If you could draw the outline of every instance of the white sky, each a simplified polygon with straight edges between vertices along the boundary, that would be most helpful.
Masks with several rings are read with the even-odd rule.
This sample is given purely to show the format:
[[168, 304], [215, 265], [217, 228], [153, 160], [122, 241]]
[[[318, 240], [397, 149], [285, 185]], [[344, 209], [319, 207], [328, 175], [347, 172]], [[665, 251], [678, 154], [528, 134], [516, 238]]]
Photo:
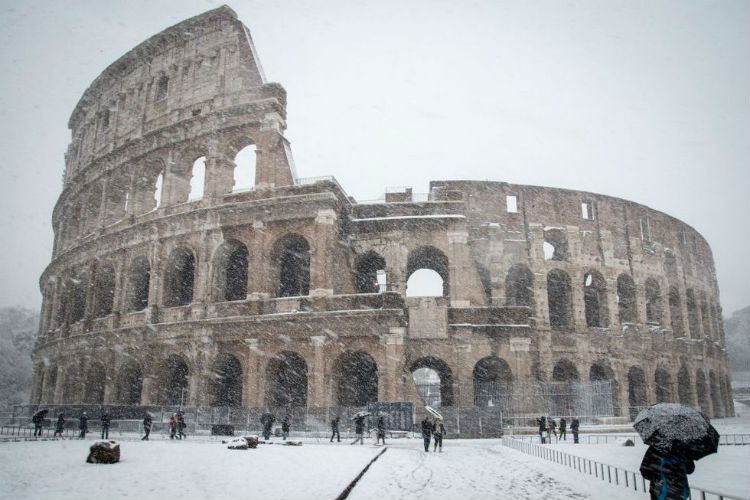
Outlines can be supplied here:
[[[725, 314], [750, 304], [748, 195], [750, 186], [750, 1], [656, 1], [390, 1], [330, 0], [315, 2], [260, 0], [228, 2], [250, 29], [268, 80], [282, 83], [289, 93], [289, 137], [300, 177], [334, 175], [350, 194], [361, 200], [380, 197], [386, 186], [408, 185], [424, 193], [430, 179], [494, 180], [587, 190], [630, 199], [674, 215], [701, 231], [714, 249]], [[5, 243], [0, 266], [0, 305], [39, 305], [38, 277], [51, 256], [51, 210], [62, 186], [63, 154], [69, 141], [68, 118], [83, 91], [106, 66], [148, 37], [184, 19], [221, 5], [213, 1], [80, 1], [0, 0], [0, 145], [4, 154], [0, 192], [0, 232]]]

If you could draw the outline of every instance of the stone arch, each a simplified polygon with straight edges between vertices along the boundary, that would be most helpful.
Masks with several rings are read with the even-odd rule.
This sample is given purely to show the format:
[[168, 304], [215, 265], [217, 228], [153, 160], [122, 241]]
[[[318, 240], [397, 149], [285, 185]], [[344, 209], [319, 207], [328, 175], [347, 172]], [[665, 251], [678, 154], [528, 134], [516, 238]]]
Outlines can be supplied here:
[[662, 303], [660, 287], [657, 281], [652, 278], [648, 278], [645, 283], [646, 309], [647, 323], [654, 325], [662, 325]]
[[690, 333], [690, 337], [694, 339], [700, 339], [701, 337], [700, 325], [698, 313], [698, 306], [695, 297], [694, 291], [691, 289], [687, 289], [686, 294], [686, 304], [688, 316], [688, 322]]
[[585, 274], [583, 286], [586, 323], [588, 327], [607, 327], [609, 324], [609, 318], [607, 300], [607, 291], [606, 280], [598, 271], [592, 270]]
[[693, 388], [690, 373], [686, 366], [683, 364], [680, 369], [677, 376], [677, 380], [678, 398], [680, 403], [685, 405], [692, 406], [696, 403], [693, 398]]
[[303, 356], [293, 351], [282, 351], [269, 360], [266, 369], [266, 405], [270, 407], [301, 407], [307, 405], [308, 371], [307, 364]]
[[453, 375], [451, 369], [442, 359], [432, 356], [426, 356], [418, 359], [413, 362], [410, 367], [410, 371], [413, 376], [416, 371], [422, 369], [428, 369], [434, 371], [439, 379], [437, 386], [439, 398], [431, 398], [428, 390], [424, 390], [418, 386], [419, 392], [425, 402], [429, 400], [436, 399], [439, 401], [438, 406], [451, 406], [454, 404], [453, 385]]
[[512, 265], [506, 276], [505, 286], [506, 302], [506, 306], [517, 306], [528, 307], [533, 310], [535, 305], [534, 296], [534, 276], [528, 266], [519, 263]]
[[131, 359], [124, 362], [120, 367], [117, 378], [114, 401], [119, 404], [130, 405], [140, 405], [142, 395], [143, 383], [143, 372], [139, 363]]
[[114, 266], [109, 263], [103, 263], [98, 266], [95, 272], [94, 287], [94, 317], [99, 318], [104, 317], [112, 313], [114, 301], [116, 276]]
[[712, 410], [707, 388], [707, 383], [704, 371], [701, 369], [696, 370], [696, 376], [695, 381], [698, 404], [701, 409], [707, 416], [712, 417]]
[[378, 370], [377, 363], [371, 355], [363, 351], [346, 351], [337, 358], [334, 364], [334, 382], [336, 390], [336, 401], [339, 406], [364, 406], [368, 403], [378, 401]]
[[505, 411], [511, 411], [512, 405], [512, 393], [513, 375], [510, 366], [504, 359], [494, 356], [489, 356], [479, 360], [475, 365], [473, 371], [474, 393], [474, 406], [481, 407], [500, 406]]
[[567, 260], [569, 256], [567, 234], [564, 229], [552, 228], [544, 230], [543, 253], [545, 260], [560, 261]]
[[156, 391], [156, 404], [176, 406], [184, 404], [187, 402], [189, 386], [189, 379], [190, 371], [188, 364], [182, 356], [175, 354], [171, 354], [159, 364], [159, 373]]
[[640, 410], [647, 405], [647, 387], [645, 373], [640, 367], [635, 366], [631, 366], [628, 372], [628, 400], [630, 408], [630, 421], [634, 420]]
[[83, 228], [82, 234], [85, 235], [93, 231], [98, 227], [103, 196], [103, 189], [101, 183], [97, 182], [90, 186], [86, 195], [82, 206], [83, 210], [82, 217], [82, 222]]
[[599, 361], [591, 365], [589, 372], [589, 380], [592, 382], [602, 382], [607, 381], [611, 382], [611, 388], [612, 392], [611, 397], [614, 416], [621, 416], [621, 410], [618, 397], [619, 393], [619, 384], [616, 378], [614, 371], [606, 361]]
[[216, 359], [212, 367], [211, 390], [211, 406], [239, 408], [242, 407], [243, 379], [243, 371], [241, 363], [233, 354], [227, 353], [221, 353]]
[[305, 296], [309, 295], [310, 279], [310, 269], [311, 249], [307, 239], [297, 234], [288, 234], [275, 242], [273, 255], [278, 277], [277, 297], [284, 297]]
[[107, 372], [103, 364], [99, 362], [92, 362], [87, 371], [87, 372], [83, 402], [87, 404], [98, 404], [100, 405], [104, 403], [105, 387], [107, 376]]
[[709, 377], [710, 397], [712, 405], [713, 415], [714, 418], [724, 418], [724, 410], [723, 405], [721, 399], [721, 391], [714, 371], [712, 369], [709, 373]]
[[358, 257], [356, 261], [356, 287], [358, 293], [379, 293], [381, 289], [380, 283], [378, 277], [380, 273], [385, 279], [385, 271], [386, 265], [385, 260], [382, 256], [371, 250]]
[[406, 277], [407, 283], [414, 273], [421, 270], [429, 270], [435, 272], [442, 280], [442, 296], [448, 297], [450, 292], [449, 273], [449, 264], [447, 256], [440, 250], [432, 246], [421, 246], [411, 251], [408, 256], [407, 261]]
[[181, 306], [189, 304], [193, 301], [193, 297], [196, 263], [193, 251], [187, 247], [178, 247], [172, 251], [167, 261], [164, 274], [165, 278], [164, 301], [165, 306]]
[[576, 406], [575, 387], [580, 379], [578, 371], [574, 363], [564, 357], [554, 365], [552, 373], [552, 382], [548, 385], [551, 394], [550, 407], [550, 411], [552, 415], [574, 415]]
[[165, 182], [165, 187], [170, 205], [191, 201], [193, 195], [198, 200], [203, 194], [203, 181], [205, 174], [209, 148], [204, 141], [193, 142], [189, 147], [180, 151], [170, 166]]
[[570, 279], [567, 273], [559, 269], [552, 269], [547, 275], [547, 288], [549, 319], [551, 327], [572, 327], [572, 305]]
[[628, 323], [637, 323], [636, 292], [636, 288], [633, 279], [627, 274], [622, 273], [617, 277], [617, 295], [618, 313], [621, 324]]
[[241, 241], [231, 239], [222, 243], [214, 254], [214, 281], [213, 291], [214, 299], [218, 301], [230, 301], [245, 300], [247, 296], [248, 270], [249, 253], [247, 248]]
[[140, 256], [133, 259], [130, 266], [128, 274], [128, 282], [126, 295], [127, 307], [127, 311], [140, 311], [144, 309], [148, 306], [148, 302], [150, 282], [150, 264], [148, 259], [144, 256]]
[[672, 391], [672, 378], [669, 372], [665, 369], [659, 366], [654, 373], [655, 395], [656, 403], [669, 402], [673, 402]]
[[190, 201], [200, 200], [204, 197], [207, 160], [206, 156], [201, 156], [193, 161], [191, 169], [190, 185], [190, 189], [187, 200]]
[[671, 286], [669, 290], [669, 304], [671, 323], [673, 334], [675, 338], [679, 338], [684, 337], [685, 333], [684, 322], [682, 312], [681, 298], [677, 287]]
[[557, 382], [578, 382], [580, 379], [578, 370], [574, 363], [567, 359], [561, 359], [554, 365], [552, 375], [552, 381]]

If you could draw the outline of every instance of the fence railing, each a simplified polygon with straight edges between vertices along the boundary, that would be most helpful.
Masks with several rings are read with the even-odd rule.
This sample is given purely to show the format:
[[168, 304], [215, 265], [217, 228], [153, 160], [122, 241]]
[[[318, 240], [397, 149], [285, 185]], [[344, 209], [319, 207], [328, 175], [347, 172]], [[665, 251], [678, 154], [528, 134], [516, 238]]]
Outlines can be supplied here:
[[[579, 441], [583, 444], [607, 444], [614, 443], [624, 439], [631, 439], [637, 444], [642, 444], [644, 440], [636, 433], [598, 433], [594, 434], [579, 435]], [[719, 445], [750, 445], [750, 434], [721, 434], [719, 441]], [[513, 438], [527, 442], [536, 443], [540, 443], [540, 439], [538, 435], [514, 435]], [[550, 444], [571, 442], [573, 441], [561, 441], [553, 439]], [[567, 436], [571, 437], [571, 433], [568, 429]]]
[[[637, 492], [649, 493], [649, 484], [640, 473], [620, 467], [564, 452], [549, 446], [540, 445], [511, 437], [504, 437], [502, 441], [503, 445], [512, 449], [568, 467], [581, 473], [589, 475], [613, 485], [626, 487]], [[691, 499], [711, 500], [715, 499], [722, 500], [743, 500], [743, 497], [707, 490], [699, 487], [691, 486]]]

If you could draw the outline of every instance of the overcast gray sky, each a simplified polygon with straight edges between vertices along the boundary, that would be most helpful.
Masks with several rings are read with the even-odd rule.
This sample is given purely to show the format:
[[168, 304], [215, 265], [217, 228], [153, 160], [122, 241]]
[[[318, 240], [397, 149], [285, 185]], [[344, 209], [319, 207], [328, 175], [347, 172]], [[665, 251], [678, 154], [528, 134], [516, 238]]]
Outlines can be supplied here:
[[[261, 0], [228, 2], [251, 31], [268, 80], [283, 83], [289, 94], [288, 132], [300, 177], [334, 175], [348, 192], [360, 200], [378, 198], [387, 186], [410, 185], [425, 193], [430, 179], [480, 179], [581, 189], [630, 199], [676, 216], [700, 231], [713, 247], [725, 314], [750, 304], [750, 221], [750, 1], [458, 1], [350, 0], [313, 2]], [[154, 1], [0, 0], [0, 145], [4, 155], [0, 188], [0, 233], [5, 244], [0, 266], [0, 305], [39, 305], [38, 277], [51, 256], [51, 211], [62, 186], [63, 154], [70, 139], [66, 121], [84, 90], [106, 66], [145, 39], [169, 26], [223, 3], [207, 0]]]

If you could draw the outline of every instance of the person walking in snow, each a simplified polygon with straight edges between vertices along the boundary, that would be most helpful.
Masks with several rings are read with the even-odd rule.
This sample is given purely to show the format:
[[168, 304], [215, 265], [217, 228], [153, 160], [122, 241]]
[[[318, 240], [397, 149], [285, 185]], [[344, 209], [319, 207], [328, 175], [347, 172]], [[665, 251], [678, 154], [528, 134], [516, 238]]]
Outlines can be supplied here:
[[178, 411], [176, 416], [177, 424], [178, 439], [186, 439], [185, 428], [186, 428], [186, 424], [183, 413], [180, 411]]
[[355, 425], [355, 433], [356, 439], [350, 444], [354, 445], [359, 441], [362, 446], [364, 443], [363, 439], [364, 437], [364, 426], [365, 428], [364, 422], [365, 416], [357, 416], [354, 421]]
[[439, 418], [435, 420], [433, 427], [434, 445], [433, 452], [437, 451], [442, 452], [442, 447], [443, 437], [445, 433], [445, 430], [442, 419]]
[[661, 455], [653, 446], [649, 446], [640, 466], [640, 472], [643, 478], [650, 481], [649, 493], [652, 500], [687, 500], [690, 496], [690, 489], [687, 475], [693, 473], [695, 469], [695, 464], [693, 460], [685, 460], [672, 456]]
[[383, 444], [385, 446], [385, 418], [382, 414], [378, 417], [377, 424], [377, 435], [376, 440], [377, 438], [376, 444], [379, 444], [382, 438]]
[[42, 432], [44, 417], [46, 410], [35, 413], [32, 417], [32, 422], [34, 425], [34, 437], [42, 437]]
[[548, 424], [548, 436], [550, 444], [552, 444], [552, 435], [554, 435], [557, 441], [558, 440], [559, 440], [556, 429], [557, 425], [554, 419], [550, 417], [549, 416], [547, 420]]
[[290, 429], [290, 415], [287, 413], [284, 417], [282, 421], [282, 434], [283, 440], [286, 440], [289, 435]]
[[330, 442], [333, 442], [334, 436], [337, 437], [337, 442], [341, 442], [339, 430], [340, 415], [337, 415], [332, 419], [331, 424], [332, 433], [331, 437]]
[[170, 438], [170, 439], [174, 439], [176, 438], [177, 428], [177, 419], [176, 414], [173, 413], [169, 420]]
[[573, 435], [574, 440], [574, 444], [578, 444], [579, 442], [579, 427], [580, 425], [579, 420], [577, 417], [573, 417], [571, 424], [571, 431]]
[[110, 419], [109, 415], [105, 412], [104, 412], [101, 417], [101, 439], [108, 439], [109, 430], [110, 424]]
[[143, 421], [143, 426], [145, 434], [142, 440], [149, 440], [149, 436], [151, 431], [153, 419], [149, 413], [146, 413], [146, 414]]
[[432, 434], [434, 430], [433, 424], [428, 414], [421, 423], [421, 427], [422, 435], [424, 443], [425, 452], [429, 452], [429, 448]]
[[271, 432], [274, 421], [275, 423], [275, 418], [273, 414], [268, 411], [261, 416], [260, 420], [262, 425], [263, 431], [264, 440], [267, 441], [270, 439]]
[[546, 422], [546, 417], [542, 416], [538, 418], [537, 419], [537, 423], [539, 427], [539, 433], [541, 444], [545, 444]]
[[80, 433], [79, 435], [79, 439], [85, 439], [86, 432], [88, 431], [88, 417], [86, 412], [84, 411], [79, 419], [79, 429]]
[[567, 424], [566, 420], [563, 416], [560, 420], [560, 439], [566, 440], [566, 428]]
[[64, 429], [65, 421], [64, 417], [62, 413], [60, 413], [57, 420], [56, 424], [56, 428], [54, 434], [53, 433], [53, 438], [58, 436], [58, 435], [62, 438]]

